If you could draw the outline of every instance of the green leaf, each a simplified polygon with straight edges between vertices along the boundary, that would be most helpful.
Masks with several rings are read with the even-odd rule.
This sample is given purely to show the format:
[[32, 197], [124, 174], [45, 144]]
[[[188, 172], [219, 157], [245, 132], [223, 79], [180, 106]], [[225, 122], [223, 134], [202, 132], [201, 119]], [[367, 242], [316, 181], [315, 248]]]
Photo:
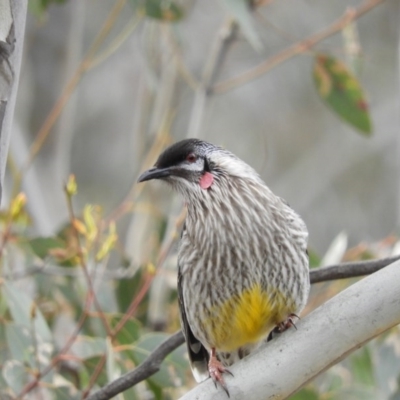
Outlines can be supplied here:
[[58, 237], [37, 237], [28, 241], [28, 244], [35, 255], [42, 259], [44, 259], [49, 256], [54, 258], [58, 265], [69, 267], [70, 266], [75, 266], [77, 263], [76, 257], [74, 255], [68, 254], [67, 249], [67, 244], [62, 238]]
[[117, 364], [115, 355], [111, 340], [108, 337], [106, 340], [106, 370], [107, 374], [108, 382], [111, 382], [117, 378], [121, 375], [121, 370]]
[[183, 9], [174, 2], [169, 0], [131, 0], [131, 3], [136, 11], [144, 13], [148, 17], [166, 22], [176, 22], [182, 19], [184, 14]]
[[33, 15], [38, 18], [43, 18], [49, 6], [53, 3], [57, 4], [61, 4], [66, 2], [66, 0], [29, 0], [28, 4], [29, 10]]
[[308, 248], [309, 262], [310, 269], [319, 267], [321, 263], [321, 257], [313, 250]]
[[366, 388], [353, 383], [353, 386], [349, 387], [342, 388], [334, 392], [330, 397], [331, 400], [375, 400], [382, 397], [377, 396], [376, 391], [371, 388]]
[[[143, 282], [143, 278], [144, 274], [143, 269], [139, 269], [134, 275], [133, 277], [126, 279], [121, 279], [117, 281], [116, 295], [119, 311], [125, 312], [129, 307], [132, 301], [135, 297], [140, 292]], [[148, 299], [149, 295], [147, 292], [146, 294], [140, 303], [135, 315], [138, 320], [142, 322], [145, 322], [147, 315]]]
[[344, 120], [364, 134], [369, 136], [372, 132], [372, 126], [365, 94], [360, 84], [357, 79], [348, 69], [345, 64], [333, 57], [325, 54], [318, 54], [316, 57], [313, 72], [314, 80], [319, 94], [324, 101]]
[[52, 341], [52, 334], [39, 308], [34, 303], [32, 299], [25, 293], [18, 288], [12, 283], [4, 280], [2, 287], [4, 296], [8, 305], [12, 317], [15, 322], [27, 328], [31, 333], [34, 329], [35, 334], [44, 341], [48, 342]]
[[389, 400], [400, 400], [400, 375], [397, 380], [397, 389], [395, 391], [391, 396]]
[[147, 380], [147, 381], [149, 388], [153, 395], [155, 400], [166, 400], [165, 397], [164, 395], [163, 397], [163, 388], [159, 386], [150, 379]]
[[74, 343], [71, 348], [71, 353], [72, 353], [82, 360], [88, 359], [97, 356], [101, 356], [106, 353], [107, 349], [106, 343], [105, 339], [96, 337], [92, 337], [80, 335]]
[[42, 259], [49, 255], [49, 250], [59, 248], [65, 248], [65, 244], [63, 240], [55, 237], [38, 237], [28, 241], [31, 248], [35, 255]]
[[[139, 338], [141, 334], [141, 330], [142, 326], [140, 322], [133, 318], [131, 318], [126, 321], [124, 325], [119, 331], [116, 336], [116, 341], [121, 345], [130, 345], [136, 342]], [[124, 314], [113, 314], [110, 323], [111, 328], [113, 329], [117, 326], [120, 321], [124, 316]]]
[[32, 354], [32, 339], [29, 333], [28, 329], [20, 325], [13, 323], [7, 323], [5, 327], [6, 339], [8, 349], [11, 354], [11, 358], [18, 361], [23, 362], [33, 363]]
[[374, 368], [374, 380], [379, 390], [384, 396], [384, 398], [389, 398], [389, 396], [395, 389], [393, 383], [397, 381], [398, 383], [398, 391], [400, 388], [400, 340], [398, 328], [394, 328], [376, 338], [376, 340], [371, 343], [377, 345], [373, 347], [374, 351], [372, 356]]
[[24, 326], [14, 323], [7, 323], [5, 326], [5, 336], [8, 350], [11, 355], [11, 358], [29, 364], [31, 368], [35, 368], [39, 367], [38, 363], [42, 366], [48, 365], [53, 351], [53, 346], [50, 342], [45, 342], [38, 337], [34, 338], [30, 330]]
[[9, 387], [13, 390], [14, 393], [19, 393], [23, 388], [29, 381], [29, 377], [24, 366], [22, 362], [15, 360], [8, 360], [3, 364], [2, 374]]
[[[6, 342], [6, 326], [7, 324], [3, 322], [1, 322], [0, 325], [0, 360], [5, 360], [7, 359], [9, 355], [7, 347], [5, 344]], [[1, 380], [0, 382], [0, 388], [1, 386]], [[1, 395], [0, 398], [1, 400]]]
[[314, 390], [310, 388], [304, 388], [298, 392], [290, 397], [290, 400], [319, 400], [319, 396], [317, 392]]
[[256, 51], [261, 51], [263, 47], [262, 43], [255, 29], [252, 15], [248, 0], [223, 0], [227, 8], [239, 25], [244, 35], [249, 42]]
[[368, 346], [364, 346], [364, 347], [358, 350], [350, 359], [351, 364], [351, 368], [354, 377], [356, 381], [364, 386], [375, 386], [374, 370], [370, 353]]
[[[74, 278], [70, 277], [65, 277], [65, 279], [58, 284], [57, 288], [61, 293], [64, 297], [67, 302], [74, 308], [75, 313], [81, 314], [83, 311], [84, 300], [82, 294], [77, 292], [79, 291], [71, 289], [74, 286], [75, 282]], [[54, 276], [50, 278], [54, 280]]]
[[[127, 390], [125, 390], [122, 394], [122, 400], [139, 400], [142, 398], [141, 396], [137, 394], [135, 387], [134, 387]], [[128, 372], [130, 371], [125, 371]]]
[[[169, 387], [174, 387], [177, 379], [184, 383], [186, 379], [186, 372], [188, 367], [188, 363], [185, 357], [185, 349], [181, 346], [168, 356], [166, 358], [162, 364], [159, 372], [148, 379], [154, 384], [162, 388]], [[133, 358], [136, 364], [142, 363], [153, 350], [169, 337], [169, 334], [159, 333], [152, 333], [143, 336], [135, 345], [133, 352]]]
[[52, 388], [52, 399], [55, 400], [81, 400], [82, 398], [82, 394], [79, 390], [78, 392], [75, 387], [74, 388], [72, 384], [69, 386], [64, 386]]

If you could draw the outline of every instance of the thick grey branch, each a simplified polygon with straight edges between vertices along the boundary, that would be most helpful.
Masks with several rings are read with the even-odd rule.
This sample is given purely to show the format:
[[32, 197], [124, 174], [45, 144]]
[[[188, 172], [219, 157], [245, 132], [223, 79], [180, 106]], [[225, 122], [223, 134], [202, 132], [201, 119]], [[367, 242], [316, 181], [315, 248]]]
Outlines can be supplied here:
[[87, 400], [107, 400], [126, 390], [140, 382], [159, 371], [161, 364], [165, 357], [182, 344], [184, 343], [184, 338], [182, 332], [179, 331], [167, 339], [148, 356], [147, 359], [134, 370], [127, 373], [109, 384], [97, 392], [87, 398]]

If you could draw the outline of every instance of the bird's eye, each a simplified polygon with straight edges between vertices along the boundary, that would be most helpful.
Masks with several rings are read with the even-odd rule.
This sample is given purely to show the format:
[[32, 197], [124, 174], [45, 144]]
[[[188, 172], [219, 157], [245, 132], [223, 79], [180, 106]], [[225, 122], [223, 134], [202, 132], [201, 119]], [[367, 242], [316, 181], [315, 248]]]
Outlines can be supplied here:
[[191, 163], [194, 163], [197, 159], [196, 155], [193, 153], [189, 153], [186, 158], [186, 162], [187, 161]]

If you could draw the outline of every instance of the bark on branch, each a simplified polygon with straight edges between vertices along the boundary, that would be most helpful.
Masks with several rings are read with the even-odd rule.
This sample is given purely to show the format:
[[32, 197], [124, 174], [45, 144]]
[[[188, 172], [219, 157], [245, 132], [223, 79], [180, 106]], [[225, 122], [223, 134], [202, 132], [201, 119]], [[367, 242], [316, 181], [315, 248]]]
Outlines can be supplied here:
[[9, 0], [0, 0], [0, 202], [3, 188], [3, 181], [12, 125], [16, 97], [18, 85], [23, 43], [27, 5], [27, 1]]

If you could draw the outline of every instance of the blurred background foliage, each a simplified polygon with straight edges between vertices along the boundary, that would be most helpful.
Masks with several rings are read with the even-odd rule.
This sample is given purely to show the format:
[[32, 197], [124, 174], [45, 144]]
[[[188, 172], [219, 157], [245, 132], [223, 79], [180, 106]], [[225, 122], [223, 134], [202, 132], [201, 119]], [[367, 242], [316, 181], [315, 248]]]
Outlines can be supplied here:
[[[313, 267], [339, 262], [388, 256], [398, 252], [399, 176], [398, 2], [375, 0], [358, 1], [300, 0], [125, 0], [29, 0], [30, 11], [26, 29], [25, 50], [1, 214], [0, 398], [53, 399], [79, 399], [136, 366], [179, 325], [176, 295], [176, 243], [184, 216], [180, 201], [159, 184], [135, 185], [136, 178], [143, 169], [153, 164], [161, 150], [177, 139], [196, 136], [227, 147], [258, 170], [265, 181], [303, 216], [310, 230], [310, 254]], [[291, 399], [400, 399], [400, 329], [394, 328], [312, 381]], [[123, 394], [118, 399], [176, 399], [194, 385], [183, 346], [167, 357], [160, 372]], [[355, 281], [351, 280], [314, 285], [305, 314]]]

